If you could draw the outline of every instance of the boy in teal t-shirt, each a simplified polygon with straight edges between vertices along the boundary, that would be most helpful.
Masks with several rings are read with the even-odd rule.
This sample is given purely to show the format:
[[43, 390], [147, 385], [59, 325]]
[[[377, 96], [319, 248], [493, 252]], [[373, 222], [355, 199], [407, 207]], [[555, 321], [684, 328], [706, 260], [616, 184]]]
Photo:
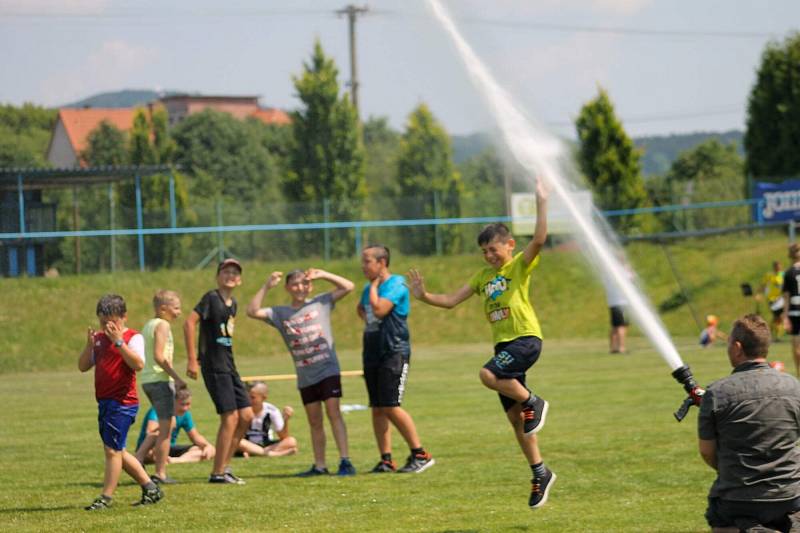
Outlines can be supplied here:
[[541, 328], [530, 301], [530, 277], [539, 260], [539, 253], [545, 243], [547, 234], [546, 213], [548, 191], [539, 179], [536, 186], [537, 218], [533, 237], [523, 251], [514, 255], [516, 243], [506, 226], [500, 223], [486, 225], [478, 236], [478, 242], [488, 266], [475, 273], [465, 285], [450, 294], [435, 294], [427, 292], [421, 273], [412, 269], [409, 273], [412, 294], [418, 299], [433, 306], [452, 308], [477, 293], [483, 300], [485, 315], [491, 326], [494, 345], [494, 355], [480, 371], [480, 379], [485, 386], [498, 392], [502, 404], [513, 427], [519, 444], [531, 467], [533, 477], [529, 505], [533, 510], [545, 504], [557, 475], [544, 466], [536, 435], [544, 426], [549, 404], [528, 389], [526, 383], [526, 372], [538, 359], [541, 352], [542, 338]]

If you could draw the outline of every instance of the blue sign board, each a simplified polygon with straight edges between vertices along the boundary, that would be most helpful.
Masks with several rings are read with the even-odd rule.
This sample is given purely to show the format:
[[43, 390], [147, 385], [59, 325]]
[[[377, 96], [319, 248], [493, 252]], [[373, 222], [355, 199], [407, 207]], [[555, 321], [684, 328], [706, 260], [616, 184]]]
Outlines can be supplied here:
[[754, 184], [753, 196], [757, 201], [753, 207], [754, 211], [753, 216], [754, 220], [761, 222], [800, 220], [800, 180], [794, 179], [778, 183], [758, 182]]

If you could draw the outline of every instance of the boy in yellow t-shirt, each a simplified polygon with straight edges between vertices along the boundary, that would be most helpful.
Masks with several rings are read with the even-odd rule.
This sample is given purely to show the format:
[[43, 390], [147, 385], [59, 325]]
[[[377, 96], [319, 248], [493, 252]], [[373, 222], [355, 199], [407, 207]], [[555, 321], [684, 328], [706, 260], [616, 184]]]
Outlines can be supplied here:
[[411, 291], [417, 299], [434, 306], [452, 308], [477, 293], [483, 300], [485, 314], [491, 326], [494, 345], [494, 355], [480, 371], [480, 379], [485, 386], [498, 392], [499, 396], [523, 453], [531, 466], [533, 477], [529, 505], [533, 510], [545, 504], [556, 477], [544, 464], [539, 448], [536, 434], [544, 427], [549, 403], [532, 393], [526, 386], [526, 372], [537, 360], [541, 352], [542, 336], [540, 325], [529, 299], [530, 277], [539, 260], [539, 252], [545, 243], [547, 234], [546, 213], [548, 191], [540, 178], [536, 185], [537, 219], [533, 237], [523, 251], [514, 255], [516, 243], [505, 224], [497, 223], [486, 225], [478, 236], [478, 242], [488, 266], [477, 272], [465, 285], [450, 294], [435, 294], [427, 292], [421, 273], [412, 269], [409, 273]]

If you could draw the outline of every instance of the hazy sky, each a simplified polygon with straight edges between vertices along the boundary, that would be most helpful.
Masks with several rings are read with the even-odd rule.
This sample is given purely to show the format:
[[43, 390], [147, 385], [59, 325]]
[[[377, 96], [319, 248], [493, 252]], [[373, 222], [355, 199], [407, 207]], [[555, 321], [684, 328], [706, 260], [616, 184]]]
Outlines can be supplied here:
[[[598, 84], [607, 89], [628, 132], [635, 135], [743, 128], [747, 98], [765, 44], [800, 28], [800, 0], [445, 0], [467, 39], [498, 79], [530, 114], [561, 134], [574, 136], [572, 123], [582, 104], [596, 95]], [[18, 104], [28, 101], [55, 107], [100, 92], [131, 88], [180, 90], [213, 94], [260, 94], [263, 105], [289, 109], [298, 106], [290, 76], [299, 74], [316, 37], [340, 67], [340, 81], [349, 80], [347, 21], [334, 13], [348, 1], [310, 0], [191, 0], [0, 0], [0, 102]], [[399, 129], [415, 105], [425, 101], [450, 132], [461, 134], [492, 128], [492, 122], [440, 27], [436, 25], [424, 0], [368, 0], [370, 13], [358, 19], [358, 59], [362, 116], [386, 116]]]

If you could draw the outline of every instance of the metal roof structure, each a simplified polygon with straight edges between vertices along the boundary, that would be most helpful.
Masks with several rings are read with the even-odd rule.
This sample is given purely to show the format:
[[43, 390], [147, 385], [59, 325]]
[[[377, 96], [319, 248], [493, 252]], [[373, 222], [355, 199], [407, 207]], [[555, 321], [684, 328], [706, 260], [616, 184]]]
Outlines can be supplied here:
[[17, 190], [37, 190], [59, 188], [68, 188], [76, 186], [118, 182], [133, 179], [137, 176], [142, 177], [158, 174], [166, 174], [175, 171], [176, 167], [164, 165], [146, 165], [142, 166], [111, 166], [89, 167], [57, 168], [30, 167], [14, 168], [0, 168], [0, 191]]

